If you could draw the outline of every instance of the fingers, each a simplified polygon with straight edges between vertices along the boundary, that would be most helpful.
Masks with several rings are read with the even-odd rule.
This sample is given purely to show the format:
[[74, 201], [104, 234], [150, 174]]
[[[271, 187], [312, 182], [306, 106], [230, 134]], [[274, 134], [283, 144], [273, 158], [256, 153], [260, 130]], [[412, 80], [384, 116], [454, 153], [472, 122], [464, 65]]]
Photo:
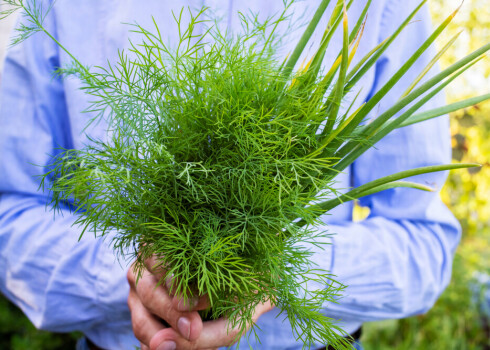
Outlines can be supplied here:
[[164, 329], [155, 334], [150, 343], [150, 349], [152, 350], [173, 349], [171, 348], [182, 350], [212, 349], [224, 346], [230, 346], [237, 340], [238, 330], [229, 328], [226, 320], [221, 318], [222, 319], [205, 322], [199, 338], [191, 341], [183, 338], [178, 332], [170, 328]]
[[155, 255], [152, 256], [152, 257], [145, 260], [144, 263], [148, 271], [152, 273], [158, 280], [163, 280], [166, 276], [166, 270], [162, 265]]
[[258, 304], [256, 308], [253, 316], [252, 319], [254, 323], [257, 322], [258, 318], [265, 313], [271, 311], [273, 308], [273, 306], [270, 300], [266, 301], [266, 302]]
[[[169, 291], [175, 280], [168, 278], [164, 284], [158, 284], [167, 273], [154, 257], [144, 262], [147, 268], [143, 270], [141, 277], [136, 284], [136, 277], [132, 268], [128, 272], [128, 280], [130, 284], [130, 291], [128, 302], [132, 316], [133, 330], [136, 336], [147, 349], [152, 350], [172, 350], [176, 349], [189, 350], [195, 350], [215, 349], [233, 344], [238, 339], [239, 331], [230, 327], [227, 320], [223, 318], [203, 323], [197, 311], [209, 307], [209, 301], [207, 296], [191, 298], [186, 300], [178, 295], [174, 295]], [[262, 313], [269, 311], [272, 307], [270, 303], [263, 303], [256, 306], [253, 318], [254, 323]], [[166, 321], [168, 328], [162, 324], [162, 320]]]
[[151, 340], [155, 334], [164, 329], [164, 327], [161, 322], [150, 313], [148, 311], [143, 305], [137, 296], [134, 290], [130, 288], [130, 293], [128, 299], [128, 305], [131, 311], [131, 318], [133, 331], [137, 339], [143, 344], [149, 346]]
[[174, 308], [180, 311], [188, 311], [192, 310], [195, 311], [208, 309], [210, 306], [209, 300], [207, 295], [202, 296], [197, 298], [196, 296], [186, 300], [187, 299], [177, 295], [173, 295], [172, 301]]
[[[202, 331], [197, 339], [193, 340], [184, 339], [180, 334], [173, 329], [169, 328], [162, 330], [155, 334], [150, 343], [150, 350], [161, 350], [174, 349], [191, 350], [216, 349], [225, 346], [229, 346], [235, 343], [240, 335], [238, 329], [232, 329], [229, 325], [227, 319], [221, 318], [220, 319], [206, 322], [204, 322]], [[253, 318], [254, 323], [263, 314], [271, 310], [272, 306], [270, 302], [257, 305]]]
[[145, 265], [147, 269], [159, 281], [165, 278], [165, 284], [168, 294], [173, 297], [172, 303], [175, 309], [179, 311], [195, 311], [208, 309], [210, 305], [207, 295], [199, 297], [196, 296], [189, 299], [182, 296], [176, 295], [173, 292], [175, 281], [171, 276], [166, 276], [166, 271], [156, 257], [155, 255], [150, 258], [145, 260]]
[[229, 346], [235, 343], [238, 339], [239, 329], [232, 329], [229, 325], [227, 320], [223, 318], [219, 318], [221, 319], [205, 322], [201, 336], [198, 340], [199, 340], [199, 346], [202, 348], [213, 348], [225, 346]]
[[141, 278], [135, 286], [135, 291], [145, 309], [146, 308], [148, 313], [164, 319], [172, 328], [179, 331], [182, 337], [191, 340], [197, 339], [202, 329], [202, 321], [199, 315], [196, 311], [188, 311], [182, 312], [174, 308], [173, 299], [168, 293], [165, 287], [161, 286], [157, 287], [158, 279], [148, 271], [144, 271]]

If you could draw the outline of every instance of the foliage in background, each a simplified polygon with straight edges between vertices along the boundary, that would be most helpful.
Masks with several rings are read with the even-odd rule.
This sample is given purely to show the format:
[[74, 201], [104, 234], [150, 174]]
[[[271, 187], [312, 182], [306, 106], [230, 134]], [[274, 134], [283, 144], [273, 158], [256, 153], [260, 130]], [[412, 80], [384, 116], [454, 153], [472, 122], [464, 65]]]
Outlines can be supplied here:
[[7, 350], [58, 350], [75, 349], [76, 340], [80, 335], [79, 333], [61, 334], [56, 334], [45, 331], [40, 331], [35, 328], [19, 309], [2, 297], [0, 300], [0, 349]]

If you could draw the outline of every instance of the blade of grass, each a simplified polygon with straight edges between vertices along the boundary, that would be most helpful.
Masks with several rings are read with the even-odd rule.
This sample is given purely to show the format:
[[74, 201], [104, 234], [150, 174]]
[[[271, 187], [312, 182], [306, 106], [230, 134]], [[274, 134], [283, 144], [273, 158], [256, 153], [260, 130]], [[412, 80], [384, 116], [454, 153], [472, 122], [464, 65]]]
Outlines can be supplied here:
[[389, 189], [402, 187], [405, 188], [409, 188], [416, 189], [428, 192], [434, 192], [436, 189], [432, 187], [418, 183], [407, 181], [393, 181], [395, 182], [390, 182], [373, 188], [364, 192], [359, 193], [357, 197], [358, 198], [364, 197], [369, 195]]
[[363, 25], [365, 22], [367, 16], [368, 10], [371, 4], [372, 0], [368, 0], [362, 11], [361, 15], [360, 15], [356, 24], [353, 28], [349, 37], [349, 42], [353, 42], [359, 34], [361, 30], [360, 30]]
[[[407, 187], [416, 188], [427, 191], [431, 191], [432, 189], [422, 185], [414, 185], [414, 183], [405, 181], [399, 182], [399, 180], [413, 176], [435, 172], [467, 168], [476, 167], [480, 167], [480, 164], [470, 163], [461, 163], [459, 164], [450, 164], [421, 167], [399, 172], [370, 182], [360, 186], [336, 198], [312, 205], [308, 209], [315, 211], [319, 216], [328, 211], [343, 203], [366, 195], [375, 193], [389, 188], [400, 187]], [[301, 220], [295, 224], [302, 227], [305, 223], [305, 220]]]
[[287, 80], [291, 74], [297, 62], [304, 50], [316, 28], [327, 7], [331, 0], [322, 0], [321, 4], [318, 7], [312, 19], [303, 34], [295, 48], [291, 54], [289, 58], [282, 71], [282, 80]]
[[[360, 198], [364, 193], [370, 193], [370, 191], [380, 186], [413, 176], [435, 172], [467, 168], [476, 167], [480, 167], [480, 164], [472, 163], [461, 163], [457, 164], [450, 164], [421, 167], [403, 171], [383, 177], [360, 186], [335, 199], [316, 204], [315, 205], [326, 211], [330, 210], [344, 201], [350, 199]], [[343, 200], [338, 202], [338, 199]]]
[[344, 87], [348, 63], [349, 61], [349, 55], [348, 50], [349, 42], [348, 27], [347, 10], [344, 1], [343, 16], [343, 39], [342, 60], [340, 68], [339, 76], [335, 88], [335, 93], [333, 101], [331, 101], [332, 108], [329, 112], [324, 130], [322, 131], [322, 135], [328, 135], [332, 130], [335, 124], [340, 107], [343, 96]]
[[[359, 68], [355, 75], [350, 79], [345, 88], [346, 91], [350, 91], [354, 86], [378, 60], [379, 58], [386, 50], [398, 36], [403, 30], [411, 21], [416, 14], [427, 1], [428, 0], [423, 0], [412, 12], [405, 20], [397, 29], [392, 35], [385, 39], [384, 43], [381, 43], [379, 48], [373, 50], [372, 57], [368, 60], [366, 64]], [[353, 68], [353, 72], [355, 71]]]
[[[402, 66], [384, 86], [366, 103], [363, 108], [356, 116], [349, 126], [347, 126], [339, 136], [341, 137], [348, 135], [366, 118], [368, 114], [379, 102], [408, 71], [422, 54], [430, 47], [435, 40], [453, 19], [458, 10], [457, 8], [451, 15], [447, 17], [445, 21], [439, 25], [435, 31], [430, 36]], [[374, 122], [369, 125], [370, 128], [375, 129], [379, 127], [378, 123], [374, 123], [380, 118], [377, 118]], [[340, 146], [339, 142], [336, 146]], [[405, 100], [403, 98], [400, 102]]]
[[430, 70], [437, 62], [444, 53], [449, 49], [459, 36], [462, 32], [463, 31], [460, 31], [439, 51], [412, 83], [407, 89], [401, 96], [400, 98], [402, 98], [408, 95], [421, 80]]
[[[425, 102], [427, 102], [460, 75], [465, 71], [470, 68], [479, 61], [485, 57], [481, 56], [477, 59], [476, 59], [466, 66], [462, 68], [448, 77], [444, 78], [438, 87], [437, 87], [424, 97], [408, 110], [400, 116], [393, 121], [391, 127], [396, 128], [413, 114], [418, 108], [422, 107]], [[380, 124], [378, 128], [369, 132], [371, 125], [366, 125], [360, 128], [358, 133], [357, 130], [354, 134], [357, 138], [361, 138], [368, 139], [373, 137], [377, 131], [381, 129], [384, 124]], [[391, 117], [384, 121], [387, 122]], [[340, 155], [340, 151], [336, 154]], [[382, 116], [378, 117], [381, 118]]]
[[[336, 60], [332, 65], [332, 66], [322, 79], [321, 83], [318, 86], [313, 95], [316, 96], [323, 96], [326, 92], [330, 86], [341, 64], [343, 55], [342, 54], [342, 48]], [[351, 43], [348, 48], [352, 50], [349, 55], [347, 67], [349, 67], [358, 49], [364, 28], [364, 23], [358, 31], [357, 36], [358, 34], [357, 40], [353, 42], [349, 37]], [[333, 95], [336, 91], [332, 91], [330, 96], [327, 98], [327, 102], [333, 100]]]
[[328, 24], [321, 42], [320, 46], [315, 54], [310, 68], [308, 71], [308, 77], [309, 81], [316, 79], [321, 67], [323, 61], [325, 56], [326, 51], [330, 42], [340, 23], [345, 20], [346, 14], [344, 14], [350, 7], [354, 0], [350, 0], [346, 7], [345, 0], [338, 0], [337, 4], [332, 14]]
[[472, 106], [485, 101], [490, 100], [490, 94], [486, 94], [460, 101], [441, 107], [437, 108], [421, 113], [413, 115], [400, 124], [397, 128], [403, 127], [417, 123], [434, 118], [456, 111], [465, 108]]
[[308, 157], [314, 157], [320, 154], [322, 150], [324, 150], [338, 135], [351, 121], [356, 115], [362, 107], [362, 104], [354, 113], [345, 120], [341, 122], [337, 128], [332, 132], [328, 134], [328, 136], [323, 142], [321, 146], [316, 150], [310, 154], [309, 153]]
[[[360, 89], [360, 91], [356, 94], [355, 98], [354, 98], [346, 111], [340, 121], [340, 125], [341, 125], [346, 122], [345, 121], [348, 117], [349, 119], [353, 117], [352, 115], [349, 116], [350, 111], [354, 105], [360, 95], [360, 94], [362, 91], [362, 89]], [[361, 109], [363, 104], [361, 104], [358, 108], [353, 114], [355, 114]]]
[[[349, 141], [337, 152], [335, 156], [342, 160], [334, 166], [335, 171], [341, 171], [369, 148], [366, 141], [371, 145], [396, 128], [406, 119], [416, 111], [458, 76], [484, 57], [483, 54], [490, 49], [490, 44], [480, 48], [432, 78], [420, 87], [411, 93], [369, 124], [364, 127], [362, 132], [355, 136], [362, 139], [363, 134], [365, 141]], [[441, 82], [441, 84], [395, 120], [397, 121], [387, 129], [383, 129], [383, 132], [380, 131], [384, 123], [388, 121], [391, 117], [407, 105], [426, 91]]]
[[[364, 28], [368, 10], [372, 0], [368, 0], [355, 26], [352, 30], [349, 37], [349, 41], [352, 45], [357, 37], [357, 42], [355, 43], [349, 58], [349, 65], [350, 65], [361, 39]], [[323, 94], [324, 94], [331, 82], [337, 70], [340, 65], [342, 53], [342, 48], [336, 60], [327, 74], [324, 78], [324, 84], [319, 86], [323, 86]], [[374, 54], [375, 50], [372, 51]], [[351, 79], [349, 77], [347, 80]]]
[[388, 37], [376, 46], [365, 55], [351, 70], [347, 75], [347, 80], [349, 81], [351, 80], [353, 75], [357, 73], [369, 58], [373, 55], [384, 46], [386, 42], [391, 38], [389, 37]]

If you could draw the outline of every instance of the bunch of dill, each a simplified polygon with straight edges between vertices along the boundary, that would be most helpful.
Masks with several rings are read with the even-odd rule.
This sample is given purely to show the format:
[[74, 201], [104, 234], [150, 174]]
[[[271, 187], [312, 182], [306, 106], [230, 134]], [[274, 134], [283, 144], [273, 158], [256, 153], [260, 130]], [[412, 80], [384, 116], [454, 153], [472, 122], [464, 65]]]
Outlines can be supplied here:
[[[134, 28], [144, 36], [144, 43], [132, 47], [132, 60], [122, 55], [116, 69], [96, 74], [97, 85], [89, 87], [102, 98], [92, 109], [110, 107], [112, 129], [110, 143], [95, 141], [82, 150], [66, 150], [48, 175], [53, 182], [51, 189], [55, 205], [69, 200], [80, 214], [77, 223], [100, 235], [117, 230], [113, 245], [123, 253], [131, 246], [138, 270], [144, 269], [144, 260], [155, 255], [160, 264], [176, 281], [173, 292], [189, 297], [194, 293], [209, 296], [212, 318], [225, 316], [233, 320], [233, 325], [245, 330], [258, 303], [269, 301], [289, 312], [292, 324], [304, 329], [316, 329], [315, 333], [305, 333], [305, 343], [320, 339], [334, 342], [333, 324], [319, 313], [322, 304], [338, 295], [341, 286], [324, 271], [311, 276], [310, 253], [304, 243], [314, 243], [322, 233], [307, 227], [291, 224], [298, 217], [314, 225], [320, 212], [306, 207], [333, 183], [332, 178], [323, 176], [335, 162], [327, 157], [316, 158], [311, 154], [322, 146], [315, 133], [324, 119], [323, 98], [305, 98], [304, 89], [318, 87], [317, 80], [290, 85], [282, 76], [272, 44], [263, 46], [264, 28], [257, 29], [231, 40], [211, 30], [212, 44], [203, 36], [196, 37], [193, 29], [200, 19], [200, 14], [193, 17], [191, 25], [181, 31], [180, 44], [176, 50], [167, 49], [161, 36], [139, 27]], [[330, 287], [316, 293], [304, 293], [305, 282], [312, 279]]]
[[[77, 75], [84, 84], [83, 90], [95, 99], [89, 110], [108, 122], [111, 137], [105, 142], [94, 140], [83, 149], [65, 151], [53, 161], [52, 170], [45, 175], [55, 208], [68, 202], [78, 214], [76, 224], [102, 237], [115, 231], [113, 243], [116, 250], [133, 256], [139, 274], [144, 268], [144, 259], [157, 256], [158, 266], [174, 277], [173, 291], [189, 299], [195, 293], [209, 296], [212, 317], [226, 317], [243, 333], [252, 322], [253, 309], [260, 303], [268, 301], [281, 309], [307, 348], [315, 343], [330, 344], [338, 348], [348, 347], [342, 330], [320, 312], [325, 302], [335, 301], [343, 287], [325, 271], [317, 270], [310, 263], [310, 248], [327, 235], [315, 228], [320, 216], [342, 202], [396, 186], [430, 190], [427, 186], [399, 180], [420, 173], [472, 166], [468, 164], [426, 167], [404, 171], [369, 183], [341, 195], [332, 188], [335, 176], [392, 130], [488, 99], [487, 95], [418, 114], [414, 112], [486, 53], [490, 45], [482, 47], [422, 84], [418, 84], [435, 59], [402, 97], [388, 110], [367, 124], [362, 123], [366, 116], [429, 47], [450, 21], [453, 14], [440, 26], [372, 99], [353, 112], [350, 107], [342, 116], [339, 112], [341, 102], [407, 25], [425, 1], [418, 6], [389, 38], [371, 51], [354, 66], [350, 64], [358, 46], [370, 0], [350, 32], [346, 14], [351, 2], [337, 1], [318, 49], [307, 66], [299, 71], [293, 69], [330, 1], [323, 0], [291, 56], [282, 63], [278, 60], [276, 30], [293, 2], [286, 3], [284, 14], [265, 23], [242, 16], [245, 33], [230, 38], [213, 25], [203, 34], [197, 34], [195, 28], [201, 23], [204, 10], [192, 16], [186, 25], [178, 15], [179, 39], [177, 48], [167, 48], [156, 23], [152, 32], [135, 24], [133, 30], [141, 35], [141, 43], [132, 44], [129, 54], [121, 52], [117, 63], [94, 69], [86, 68], [43, 27], [44, 11], [40, 3], [11, 0], [14, 7], [23, 9], [28, 25], [21, 25], [20, 42], [39, 30], [48, 35], [73, 58], [73, 66], [59, 69], [60, 75]], [[323, 74], [319, 74], [331, 36], [341, 24], [343, 29], [343, 45], [333, 66]], [[314, 292], [305, 287], [312, 281], [326, 287]]]

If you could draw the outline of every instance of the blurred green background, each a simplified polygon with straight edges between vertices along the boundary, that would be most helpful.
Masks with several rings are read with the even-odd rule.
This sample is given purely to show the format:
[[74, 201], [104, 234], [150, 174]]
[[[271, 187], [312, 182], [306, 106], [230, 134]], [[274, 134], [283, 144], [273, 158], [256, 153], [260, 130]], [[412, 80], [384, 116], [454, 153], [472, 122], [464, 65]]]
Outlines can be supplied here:
[[[454, 161], [477, 162], [484, 165], [479, 169], [453, 171], [443, 190], [443, 198], [461, 222], [463, 229], [463, 238], [455, 257], [452, 281], [435, 305], [427, 314], [399, 320], [365, 323], [362, 341], [366, 350], [398, 349], [443, 349], [448, 350], [479, 349], [490, 350], [490, 327], [484, 322], [475, 297], [479, 293], [470, 287], [475, 285], [475, 273], [490, 273], [490, 102], [451, 115]], [[56, 334], [36, 330], [20, 310], [0, 296], [0, 349], [24, 350], [31, 349], [47, 350], [64, 349], [74, 349], [78, 334]], [[439, 42], [440, 47], [460, 30], [464, 30], [456, 43], [440, 62], [443, 68], [472, 50], [490, 41], [490, 7], [487, 0], [473, 0], [464, 2], [459, 14]], [[490, 85], [490, 65], [486, 58], [447, 90], [448, 103], [487, 92]], [[430, 4], [434, 23], [438, 23], [454, 9], [460, 5], [460, 0], [431, 0]], [[361, 208], [356, 208], [356, 216], [360, 219], [367, 213]], [[10, 24], [2, 24], [0, 34], [8, 30]]]

